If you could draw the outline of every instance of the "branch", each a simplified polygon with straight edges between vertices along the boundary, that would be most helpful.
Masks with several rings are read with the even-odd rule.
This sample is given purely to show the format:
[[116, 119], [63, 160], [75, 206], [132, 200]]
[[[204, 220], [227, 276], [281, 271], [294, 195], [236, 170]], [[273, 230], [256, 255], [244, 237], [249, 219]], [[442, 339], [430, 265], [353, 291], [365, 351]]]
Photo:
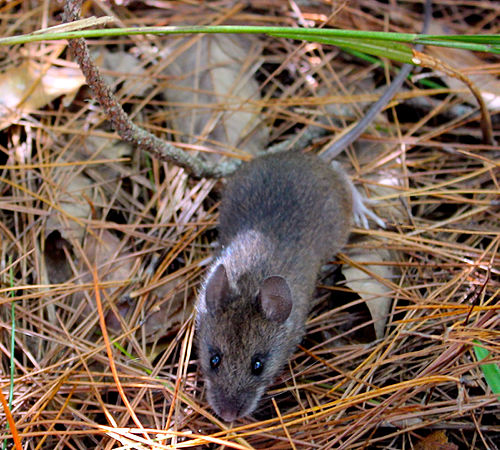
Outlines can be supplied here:
[[[69, 47], [74, 58], [78, 63], [87, 82], [104, 111], [112, 126], [122, 139], [130, 143], [140, 150], [145, 151], [157, 158], [174, 164], [183, 168], [194, 177], [220, 178], [228, 175], [234, 171], [239, 163], [233, 160], [225, 162], [218, 162], [212, 165], [205, 162], [198, 157], [193, 156], [169, 143], [160, 139], [132, 122], [104, 80], [90, 56], [89, 48], [83, 38], [69, 40]], [[80, 19], [80, 12], [82, 0], [67, 0], [65, 5], [64, 22], [72, 22]]]
[[414, 49], [414, 62], [422, 67], [426, 67], [435, 70], [440, 71], [446, 75], [460, 80], [467, 86], [478, 103], [481, 114], [481, 126], [483, 137], [483, 143], [490, 145], [494, 145], [493, 131], [491, 117], [480, 90], [477, 87], [472, 81], [472, 80], [463, 73], [447, 64], [439, 59], [420, 52]]

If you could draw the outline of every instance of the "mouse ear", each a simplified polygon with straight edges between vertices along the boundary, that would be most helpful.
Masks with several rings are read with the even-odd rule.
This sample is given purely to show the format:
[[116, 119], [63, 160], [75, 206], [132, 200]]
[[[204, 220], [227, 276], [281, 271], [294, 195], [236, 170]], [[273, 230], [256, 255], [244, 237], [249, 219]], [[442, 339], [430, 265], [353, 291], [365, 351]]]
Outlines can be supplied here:
[[223, 309], [228, 304], [229, 290], [229, 282], [224, 264], [219, 264], [206, 281], [205, 292], [206, 309], [212, 314], [219, 310]]
[[282, 324], [289, 316], [292, 308], [292, 295], [288, 284], [284, 278], [280, 276], [272, 276], [265, 279], [260, 286], [259, 299], [263, 313], [268, 320], [275, 321]]

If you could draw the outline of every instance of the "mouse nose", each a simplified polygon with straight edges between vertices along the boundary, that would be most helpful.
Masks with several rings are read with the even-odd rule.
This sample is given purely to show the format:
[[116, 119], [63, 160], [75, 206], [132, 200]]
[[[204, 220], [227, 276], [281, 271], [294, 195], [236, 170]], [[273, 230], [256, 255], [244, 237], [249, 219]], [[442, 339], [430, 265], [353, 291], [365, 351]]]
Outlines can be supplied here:
[[237, 410], [231, 407], [224, 407], [224, 408], [220, 410], [218, 414], [224, 421], [228, 422], [232, 422], [238, 418], [239, 414]]
[[219, 394], [213, 406], [215, 411], [223, 420], [227, 422], [231, 422], [237, 419], [242, 416], [242, 412], [244, 408], [245, 400], [239, 395], [233, 395]]

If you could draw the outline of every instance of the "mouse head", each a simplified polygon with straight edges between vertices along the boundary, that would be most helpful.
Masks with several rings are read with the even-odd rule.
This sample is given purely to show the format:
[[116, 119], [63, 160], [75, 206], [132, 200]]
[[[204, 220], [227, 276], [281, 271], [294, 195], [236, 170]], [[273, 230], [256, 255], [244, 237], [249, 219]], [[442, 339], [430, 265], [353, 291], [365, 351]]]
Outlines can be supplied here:
[[289, 355], [291, 345], [285, 324], [290, 315], [293, 303], [291, 291], [285, 279], [279, 276], [270, 276], [259, 282], [243, 278], [231, 284], [224, 264], [219, 264], [210, 274], [200, 295], [197, 319], [199, 357], [206, 384], [208, 401], [216, 413], [227, 422], [251, 413], [256, 407], [259, 400], [267, 388], [278, 374]]

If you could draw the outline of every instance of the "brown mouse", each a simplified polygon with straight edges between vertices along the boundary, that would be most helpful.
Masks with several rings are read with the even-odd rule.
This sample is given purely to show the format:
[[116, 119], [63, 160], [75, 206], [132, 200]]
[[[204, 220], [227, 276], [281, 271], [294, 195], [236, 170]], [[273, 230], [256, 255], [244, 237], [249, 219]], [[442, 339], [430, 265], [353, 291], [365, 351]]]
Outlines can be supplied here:
[[318, 273], [322, 264], [337, 253], [346, 243], [351, 229], [353, 213], [353, 189], [350, 181], [339, 165], [329, 165], [317, 157], [294, 152], [287, 152], [260, 156], [238, 169], [229, 179], [221, 200], [219, 234], [221, 250], [210, 269], [199, 294], [196, 323], [200, 363], [205, 380], [208, 401], [215, 412], [224, 420], [231, 421], [252, 413], [266, 390], [280, 372], [305, 333], [305, 325]]

